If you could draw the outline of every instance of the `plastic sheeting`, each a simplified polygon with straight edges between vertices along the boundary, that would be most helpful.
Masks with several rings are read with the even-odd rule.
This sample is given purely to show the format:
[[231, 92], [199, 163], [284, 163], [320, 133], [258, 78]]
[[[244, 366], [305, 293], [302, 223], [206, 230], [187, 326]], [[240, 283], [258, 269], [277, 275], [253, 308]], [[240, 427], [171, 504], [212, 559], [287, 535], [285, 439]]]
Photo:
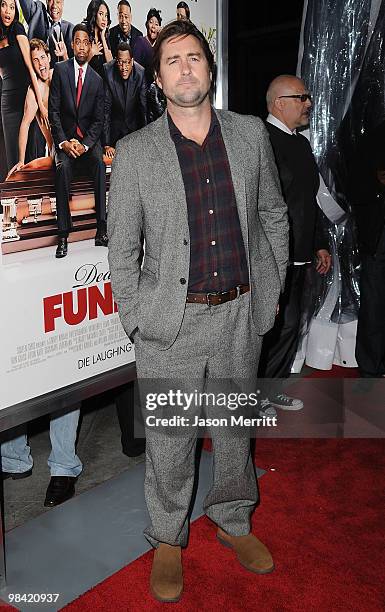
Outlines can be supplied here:
[[[333, 261], [333, 265], [326, 279], [319, 283], [314, 275], [310, 280], [314, 289], [308, 292], [305, 317], [308, 323], [302, 328], [308, 335], [300, 339], [300, 347], [293, 370], [298, 372], [304, 359], [308, 365], [328, 370], [334, 364], [354, 366], [355, 331], [359, 305], [359, 257], [352, 204], [358, 189], [354, 184], [356, 152], [366, 130], [369, 116], [375, 124], [380, 116], [384, 120], [384, 66], [385, 4], [378, 0], [307, 0], [305, 4], [301, 37], [298, 71], [313, 95], [313, 109], [310, 121], [310, 140], [321, 175], [321, 187], [318, 195], [319, 203], [329, 220], [328, 232]], [[375, 98], [383, 102], [373, 105], [370, 95], [375, 90]]]

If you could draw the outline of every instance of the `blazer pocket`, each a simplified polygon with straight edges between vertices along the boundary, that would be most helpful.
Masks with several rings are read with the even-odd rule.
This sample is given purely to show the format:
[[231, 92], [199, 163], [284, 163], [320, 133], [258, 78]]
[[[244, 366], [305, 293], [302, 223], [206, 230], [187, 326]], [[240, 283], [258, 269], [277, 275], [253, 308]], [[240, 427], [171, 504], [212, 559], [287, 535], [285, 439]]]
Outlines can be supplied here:
[[149, 255], [145, 255], [144, 262], [141, 270], [141, 274], [146, 274], [153, 278], [157, 281], [159, 274], [159, 269], [158, 262], [156, 259]]
[[141, 271], [141, 275], [146, 275], [154, 279], [155, 281], [157, 278], [157, 274], [153, 271], [149, 269], [148, 268], [143, 266], [142, 270]]

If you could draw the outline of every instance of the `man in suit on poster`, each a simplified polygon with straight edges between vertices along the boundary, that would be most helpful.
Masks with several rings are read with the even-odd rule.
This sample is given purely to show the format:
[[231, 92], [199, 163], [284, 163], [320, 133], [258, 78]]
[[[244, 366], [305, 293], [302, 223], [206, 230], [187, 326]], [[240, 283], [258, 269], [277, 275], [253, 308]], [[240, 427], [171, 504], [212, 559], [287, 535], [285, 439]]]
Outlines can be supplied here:
[[134, 54], [135, 52], [135, 44], [137, 39], [144, 35], [139, 29], [132, 25], [132, 12], [130, 3], [126, 0], [120, 0], [118, 4], [118, 24], [110, 29], [110, 39], [111, 51], [114, 59], [116, 56], [118, 45], [123, 42], [129, 44]]
[[[154, 49], [154, 65], [158, 83], [167, 99], [167, 112], [158, 120], [119, 141], [112, 169], [108, 225], [110, 266], [114, 296], [125, 331], [135, 342], [137, 373], [142, 393], [146, 381], [156, 380], [167, 388], [171, 379], [176, 378], [184, 391], [209, 389], [217, 378], [226, 390], [236, 379], [240, 386], [251, 382], [254, 390], [262, 337], [274, 324], [277, 303], [284, 284], [288, 255], [287, 209], [281, 195], [278, 175], [266, 130], [259, 119], [213, 109], [209, 98], [215, 68], [213, 55], [203, 34], [190, 21], [173, 21], [161, 31]], [[155, 548], [150, 584], [154, 597], [161, 601], [178, 601], [183, 589], [181, 550], [187, 544], [189, 508], [193, 489], [197, 427], [182, 427], [172, 436], [161, 430], [153, 430], [147, 422], [145, 494], [151, 521], [145, 535]], [[210, 429], [215, 451], [213, 485], [204, 502], [204, 511], [218, 526], [218, 540], [233, 549], [243, 566], [255, 573], [268, 573], [275, 568], [269, 550], [250, 532], [250, 516], [258, 501], [258, 491], [248, 435], [241, 433], [238, 437], [214, 427]], [[142, 270], [139, 263], [143, 234], [145, 238], [145, 254]]]
[[291, 411], [300, 410], [303, 406], [302, 400], [288, 396], [282, 389], [282, 382], [289, 377], [296, 353], [300, 328], [302, 296], [306, 270], [316, 256], [316, 269], [321, 274], [327, 274], [331, 264], [331, 258], [328, 248], [328, 240], [323, 227], [322, 218], [323, 214], [317, 203], [317, 193], [319, 186], [319, 173], [309, 142], [297, 129], [306, 127], [309, 122], [309, 115], [312, 104], [311, 97], [303, 81], [295, 76], [281, 75], [273, 80], [269, 86], [266, 97], [269, 114], [266, 123], [279, 173], [283, 195], [288, 207], [290, 231], [289, 257], [290, 261], [287, 274], [285, 288], [280, 300], [279, 312], [274, 327], [264, 338], [259, 367], [259, 378], [276, 379], [265, 391], [268, 396], [261, 401], [261, 412], [271, 416], [275, 416], [275, 408]]
[[131, 48], [127, 43], [119, 43], [116, 59], [104, 64], [105, 78], [105, 111], [103, 136], [106, 155], [112, 158], [114, 154], [117, 141], [126, 135], [135, 131], [146, 125], [147, 121], [146, 82], [144, 76], [144, 68], [134, 61]]
[[73, 24], [63, 19], [64, 0], [47, 0], [46, 6], [39, 0], [20, 0], [20, 5], [25, 19], [28, 24], [28, 36], [30, 40], [34, 38], [42, 40], [48, 44], [52, 65], [59, 61], [66, 60], [73, 56], [73, 52], [71, 44], [72, 40], [72, 36]]
[[90, 46], [89, 34], [85, 25], [77, 24], [73, 31], [73, 42], [74, 58], [56, 65], [53, 75], [49, 99], [49, 116], [55, 148], [55, 161], [56, 165], [55, 182], [58, 230], [59, 239], [55, 257], [60, 258], [67, 256], [67, 241], [72, 225], [69, 203], [71, 181], [74, 170], [79, 169], [93, 177], [97, 225], [95, 240], [95, 246], [107, 246], [108, 242], [106, 231], [106, 171], [103, 159], [103, 153], [100, 141], [103, 127], [104, 111], [104, 88], [102, 79], [87, 63]]

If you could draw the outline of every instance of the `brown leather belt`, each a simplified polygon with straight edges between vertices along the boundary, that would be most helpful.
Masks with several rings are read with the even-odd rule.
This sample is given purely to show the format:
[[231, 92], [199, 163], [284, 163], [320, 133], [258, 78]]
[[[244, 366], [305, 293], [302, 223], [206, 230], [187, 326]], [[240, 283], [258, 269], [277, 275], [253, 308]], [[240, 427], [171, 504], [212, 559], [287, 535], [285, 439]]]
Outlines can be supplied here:
[[225, 292], [207, 293], [188, 293], [186, 299], [186, 303], [193, 303], [206, 304], [210, 306], [213, 306], [225, 303], [233, 300], [250, 290], [250, 285], [248, 284], [246, 285], [240, 285]]

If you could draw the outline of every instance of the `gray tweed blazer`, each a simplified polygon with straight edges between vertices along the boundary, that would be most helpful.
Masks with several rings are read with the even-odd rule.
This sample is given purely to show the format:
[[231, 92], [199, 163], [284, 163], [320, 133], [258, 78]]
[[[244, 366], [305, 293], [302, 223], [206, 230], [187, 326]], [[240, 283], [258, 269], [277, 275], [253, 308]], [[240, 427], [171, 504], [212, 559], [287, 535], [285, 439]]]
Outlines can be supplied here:
[[[169, 132], [166, 112], [161, 118], [142, 129], [127, 136], [118, 142], [112, 168], [108, 213], [109, 259], [113, 292], [124, 329], [130, 337], [138, 327], [141, 338], [163, 349], [169, 348], [176, 338], [182, 322], [186, 300], [189, 272], [189, 232], [187, 208], [184, 186], [175, 146]], [[251, 288], [250, 295], [252, 318], [258, 334], [265, 334], [274, 324], [276, 308], [284, 283], [288, 258], [288, 229], [287, 208], [282, 197], [278, 175], [268, 135], [262, 121], [254, 116], [243, 116], [227, 111], [216, 110], [221, 127], [231, 170], [241, 228], [248, 262]], [[145, 241], [145, 254], [142, 269], [139, 264], [142, 236]]]

